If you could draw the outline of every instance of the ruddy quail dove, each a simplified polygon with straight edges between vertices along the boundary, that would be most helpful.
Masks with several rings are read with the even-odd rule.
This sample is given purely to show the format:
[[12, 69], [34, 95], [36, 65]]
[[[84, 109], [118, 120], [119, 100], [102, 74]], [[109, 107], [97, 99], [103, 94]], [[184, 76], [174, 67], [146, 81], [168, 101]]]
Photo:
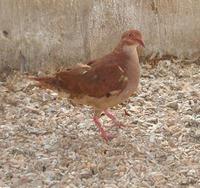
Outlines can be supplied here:
[[40, 82], [40, 84], [46, 88], [55, 90], [63, 92], [68, 94], [69, 98], [75, 103], [89, 105], [93, 107], [95, 111], [93, 119], [103, 139], [108, 140], [112, 139], [112, 136], [106, 133], [100, 121], [100, 116], [103, 111], [106, 116], [112, 120], [115, 125], [119, 126], [119, 127], [123, 125], [108, 111], [108, 108], [115, 106], [129, 98], [136, 90], [138, 86], [140, 77], [140, 68], [138, 55], [137, 51], [137, 47], [140, 45], [144, 47], [144, 43], [140, 31], [132, 29], [123, 33], [120, 41], [117, 45], [112, 52], [98, 59], [90, 61], [86, 64], [79, 64], [69, 69], [57, 73], [53, 76], [43, 77], [32, 77], [32, 79]]

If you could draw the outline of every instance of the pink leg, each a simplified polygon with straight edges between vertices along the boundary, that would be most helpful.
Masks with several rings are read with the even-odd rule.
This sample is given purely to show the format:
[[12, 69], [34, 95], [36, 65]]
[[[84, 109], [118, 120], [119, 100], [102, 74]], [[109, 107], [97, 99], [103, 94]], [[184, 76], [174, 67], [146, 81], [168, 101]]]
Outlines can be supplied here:
[[113, 138], [115, 138], [111, 135], [108, 135], [102, 127], [101, 122], [100, 122], [98, 117], [96, 116], [94, 116], [93, 119], [95, 123], [98, 128], [102, 138], [105, 140], [106, 140], [106, 142], [112, 139]]
[[114, 115], [110, 112], [108, 110], [104, 110], [105, 115], [111, 119], [113, 121], [114, 125], [120, 128], [122, 128], [126, 126], [124, 125], [118, 121]]

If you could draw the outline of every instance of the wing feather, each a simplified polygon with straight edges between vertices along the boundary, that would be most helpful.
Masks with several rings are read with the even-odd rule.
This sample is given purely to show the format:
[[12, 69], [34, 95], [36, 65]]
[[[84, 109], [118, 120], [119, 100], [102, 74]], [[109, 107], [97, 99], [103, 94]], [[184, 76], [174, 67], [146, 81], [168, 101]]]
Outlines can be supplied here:
[[108, 55], [103, 57], [103, 58], [92, 61], [87, 64], [79, 64], [67, 70], [56, 73], [55, 76], [51, 77], [39, 78], [35, 78], [35, 80], [40, 81], [42, 85], [48, 88], [55, 89], [59, 91], [63, 91], [71, 94], [71, 97], [77, 97], [79, 98], [85, 95], [87, 96], [100, 98], [106, 96], [108, 97], [112, 95], [116, 95], [122, 91], [127, 85], [128, 80], [127, 73], [127, 66], [126, 57], [122, 56], [118, 56], [111, 54]]

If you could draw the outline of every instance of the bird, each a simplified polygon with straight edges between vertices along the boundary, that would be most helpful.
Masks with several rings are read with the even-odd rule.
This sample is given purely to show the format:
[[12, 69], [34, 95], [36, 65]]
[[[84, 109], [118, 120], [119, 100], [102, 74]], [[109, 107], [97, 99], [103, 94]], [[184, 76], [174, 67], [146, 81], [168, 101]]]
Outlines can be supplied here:
[[66, 69], [58, 72], [51, 76], [37, 77], [31, 77], [31, 79], [37, 81], [41, 87], [63, 93], [68, 97], [73, 104], [86, 105], [92, 106], [94, 110], [93, 120], [99, 131], [101, 136], [106, 142], [112, 140], [114, 136], [106, 132], [104, 128], [100, 119], [103, 112], [117, 127], [122, 128], [124, 125], [111, 113], [109, 109], [125, 101], [135, 93], [139, 84], [140, 76], [140, 66], [137, 48], [139, 46], [145, 47], [144, 42], [142, 35], [140, 31], [135, 29], [130, 29], [122, 34], [121, 38], [115, 48], [111, 52], [104, 56], [90, 61], [86, 63], [81, 64], [81, 63]]

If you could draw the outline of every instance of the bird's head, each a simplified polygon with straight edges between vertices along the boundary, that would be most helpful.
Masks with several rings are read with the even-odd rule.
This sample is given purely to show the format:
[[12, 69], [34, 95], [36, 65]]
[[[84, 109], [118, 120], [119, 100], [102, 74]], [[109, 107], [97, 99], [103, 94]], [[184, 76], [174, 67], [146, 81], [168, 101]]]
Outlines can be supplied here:
[[143, 39], [140, 31], [134, 29], [130, 29], [132, 30], [129, 30], [123, 33], [122, 37], [121, 38], [122, 42], [126, 45], [133, 45], [137, 46], [140, 45], [144, 47], [145, 47]]

